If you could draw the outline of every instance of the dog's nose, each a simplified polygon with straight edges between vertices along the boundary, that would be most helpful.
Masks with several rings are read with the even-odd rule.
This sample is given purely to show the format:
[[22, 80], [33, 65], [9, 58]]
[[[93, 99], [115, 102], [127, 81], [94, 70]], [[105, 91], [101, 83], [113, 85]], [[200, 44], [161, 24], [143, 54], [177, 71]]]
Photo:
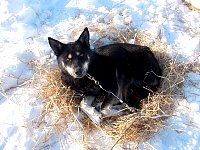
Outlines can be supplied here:
[[82, 71], [83, 72], [81, 68], [79, 68], [75, 71], [76, 75], [82, 75]]

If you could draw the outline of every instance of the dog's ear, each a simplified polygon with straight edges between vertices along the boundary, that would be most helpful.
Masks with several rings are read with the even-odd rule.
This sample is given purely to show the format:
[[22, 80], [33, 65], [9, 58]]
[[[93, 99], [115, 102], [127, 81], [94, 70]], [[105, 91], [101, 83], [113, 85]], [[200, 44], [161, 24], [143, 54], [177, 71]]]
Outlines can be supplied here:
[[63, 50], [63, 46], [64, 44], [50, 37], [48, 37], [49, 44], [52, 49], [57, 57], [59, 55], [61, 54]]
[[90, 47], [89, 40], [90, 39], [89, 34], [89, 33], [87, 26], [81, 34], [78, 40], [78, 41], [82, 43], [84, 47]]

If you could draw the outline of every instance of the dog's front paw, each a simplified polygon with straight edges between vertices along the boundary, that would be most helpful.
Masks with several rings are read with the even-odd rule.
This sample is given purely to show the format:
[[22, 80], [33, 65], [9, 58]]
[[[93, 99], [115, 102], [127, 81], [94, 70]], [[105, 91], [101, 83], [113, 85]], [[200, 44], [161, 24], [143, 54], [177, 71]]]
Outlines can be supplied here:
[[99, 112], [93, 107], [89, 106], [85, 103], [82, 101], [81, 104], [81, 108], [84, 113], [87, 114], [87, 115], [92, 121], [93, 122], [98, 125], [100, 125], [100, 124], [102, 120], [102, 114]]
[[123, 114], [123, 110], [118, 110], [111, 108], [107, 107], [109, 108], [106, 108], [102, 110], [101, 111], [101, 112], [105, 117], [118, 116]]
[[92, 121], [93, 122], [98, 125], [100, 125], [100, 124], [102, 120], [102, 114], [95, 110], [95, 108], [91, 108], [89, 109], [82, 109]]

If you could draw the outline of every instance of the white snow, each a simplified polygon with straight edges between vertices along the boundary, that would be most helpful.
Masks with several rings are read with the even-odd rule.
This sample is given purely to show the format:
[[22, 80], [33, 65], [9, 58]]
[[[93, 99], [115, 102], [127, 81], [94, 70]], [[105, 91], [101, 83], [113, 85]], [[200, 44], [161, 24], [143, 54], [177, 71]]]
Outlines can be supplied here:
[[[54, 59], [46, 38], [50, 36], [65, 42], [70, 42], [75, 40], [80, 34], [72, 35], [72, 29], [76, 29], [80, 33], [85, 26], [91, 27], [99, 25], [99, 29], [106, 29], [107, 25], [111, 22], [115, 24], [117, 28], [124, 30], [128, 27], [133, 26], [139, 31], [147, 31], [156, 37], [160, 34], [162, 38], [172, 49], [171, 56], [173, 57], [178, 52], [181, 56], [179, 61], [185, 63], [189, 63], [195, 60], [200, 61], [199, 55], [200, 51], [200, 11], [191, 10], [179, 0], [106, 0], [87, 0], [83, 1], [79, 0], [53, 0], [55, 1], [39, 0], [32, 1], [28, 0], [1, 0], [0, 3], [0, 98], [0, 149], [10, 150], [15, 149], [19, 150], [26, 149], [85, 149], [83, 145], [72, 139], [81, 138], [81, 133], [77, 132], [75, 124], [73, 128], [71, 132], [72, 127], [60, 135], [56, 134], [43, 144], [47, 129], [52, 130], [47, 119], [46, 129], [36, 128], [33, 122], [37, 121], [41, 117], [42, 101], [37, 96], [37, 91], [29, 86], [28, 79], [32, 78], [33, 72], [28, 64], [33, 60], [38, 60], [44, 64], [48, 58]], [[178, 107], [173, 116], [167, 121], [169, 126], [160, 131], [156, 136], [140, 145], [139, 149], [145, 149], [145, 144], [154, 149], [200, 149], [200, 73], [188, 72], [185, 77], [184, 86], [184, 99], [177, 99]], [[111, 145], [104, 140], [98, 138], [99, 133], [95, 133], [93, 138], [99, 141], [102, 147], [98, 149], [108, 149]], [[91, 41], [95, 41], [100, 36], [95, 32], [91, 32]], [[199, 1], [190, 1], [194, 5], [199, 9]], [[109, 39], [105, 37], [101, 41], [105, 43], [110, 43]], [[134, 37], [129, 42], [134, 44]], [[91, 142], [92, 147], [98, 146]], [[62, 141], [61, 145], [58, 141]], [[119, 147], [115, 149], [123, 149]]]

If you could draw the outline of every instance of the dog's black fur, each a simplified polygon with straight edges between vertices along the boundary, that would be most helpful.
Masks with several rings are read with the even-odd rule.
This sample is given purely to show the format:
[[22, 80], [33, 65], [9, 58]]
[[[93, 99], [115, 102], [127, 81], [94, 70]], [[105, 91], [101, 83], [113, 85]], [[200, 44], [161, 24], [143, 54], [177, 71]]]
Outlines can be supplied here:
[[[95, 96], [99, 95], [103, 93], [107, 95], [101, 106], [101, 110], [107, 107], [119, 104], [119, 99], [133, 107], [139, 108], [139, 104], [140, 100], [146, 97], [154, 91], [156, 91], [160, 83], [160, 77], [162, 74], [158, 62], [149, 48], [145, 46], [141, 46], [133, 44], [121, 43], [112, 44], [100, 47], [94, 50], [90, 50], [89, 37], [89, 32], [86, 27], [77, 41], [68, 44], [64, 44], [56, 40], [49, 37], [49, 43], [55, 54], [57, 56], [58, 64], [62, 72], [62, 78], [66, 84], [74, 90], [87, 96]], [[112, 93], [107, 93], [98, 86], [95, 82], [88, 78], [87, 74], [91, 75], [95, 80], [99, 81], [99, 84], [105, 89], [115, 94], [119, 98], [118, 100]]]

